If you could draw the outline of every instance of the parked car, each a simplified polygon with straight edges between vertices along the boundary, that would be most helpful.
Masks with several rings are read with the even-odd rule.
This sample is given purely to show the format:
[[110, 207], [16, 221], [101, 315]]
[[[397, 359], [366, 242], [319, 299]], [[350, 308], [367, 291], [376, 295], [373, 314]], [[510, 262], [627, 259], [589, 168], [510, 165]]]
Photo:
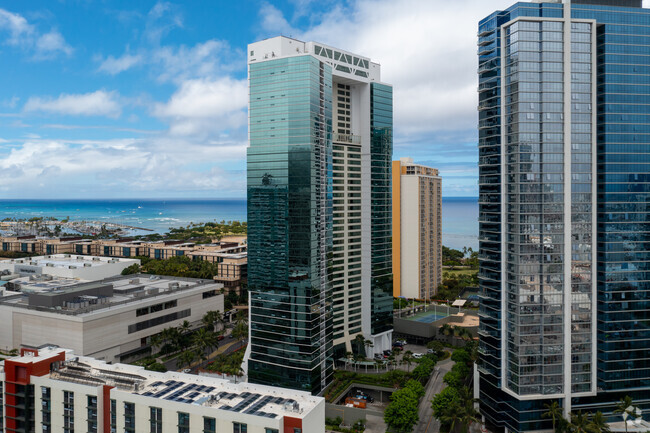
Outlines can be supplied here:
[[429, 354], [434, 354], [437, 352], [433, 349], [428, 349], [427, 352]]
[[422, 353], [413, 353], [413, 357], [417, 359], [421, 358], [425, 355]]

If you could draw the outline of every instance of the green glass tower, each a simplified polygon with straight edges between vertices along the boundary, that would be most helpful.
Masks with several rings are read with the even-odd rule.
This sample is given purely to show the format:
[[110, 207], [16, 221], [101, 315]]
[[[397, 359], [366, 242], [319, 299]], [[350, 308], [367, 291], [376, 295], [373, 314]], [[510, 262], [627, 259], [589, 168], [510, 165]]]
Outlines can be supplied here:
[[[368, 355], [390, 348], [392, 328], [391, 220], [392, 88], [379, 82], [379, 66], [363, 57], [312, 42], [307, 43], [284, 37], [277, 37], [248, 45], [250, 103], [249, 107], [248, 190], [248, 281], [250, 297], [250, 344], [246, 354], [248, 378], [250, 382], [321, 392], [330, 381], [335, 360], [347, 351], [362, 350]], [[360, 334], [364, 339], [364, 347], [351, 344]]]

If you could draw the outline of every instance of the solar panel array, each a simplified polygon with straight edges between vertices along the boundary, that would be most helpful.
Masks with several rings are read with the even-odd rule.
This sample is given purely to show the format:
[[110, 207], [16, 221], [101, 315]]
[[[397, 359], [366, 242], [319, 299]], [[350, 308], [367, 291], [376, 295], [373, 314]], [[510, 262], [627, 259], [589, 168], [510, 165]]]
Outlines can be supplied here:
[[193, 403], [197, 398], [203, 394], [212, 392], [216, 388], [210, 386], [195, 384], [187, 384], [183, 382], [172, 380], [163, 383], [159, 381], [152, 383], [151, 386], [154, 387], [165, 385], [164, 388], [154, 393], [155, 392], [148, 391], [142, 394], [144, 396], [151, 396], [155, 398], [163, 398], [167, 400], [188, 403]]
[[[232, 400], [236, 398], [241, 398], [242, 400], [234, 406], [222, 404], [219, 409], [272, 418], [276, 418], [278, 414], [261, 411], [268, 404], [273, 404], [281, 406], [288, 404], [292, 406], [297, 403], [296, 400], [273, 396], [247, 392], [241, 394], [222, 391], [214, 396], [217, 400]], [[198, 399], [215, 390], [216, 388], [211, 386], [201, 385], [193, 383], [189, 384], [174, 380], [170, 380], [164, 383], [159, 381], [152, 383], [150, 387], [158, 387], [164, 385], [165, 387], [156, 392], [148, 391], [142, 394], [144, 396], [151, 396], [155, 398], [163, 398], [167, 400], [185, 403], [193, 403]]]

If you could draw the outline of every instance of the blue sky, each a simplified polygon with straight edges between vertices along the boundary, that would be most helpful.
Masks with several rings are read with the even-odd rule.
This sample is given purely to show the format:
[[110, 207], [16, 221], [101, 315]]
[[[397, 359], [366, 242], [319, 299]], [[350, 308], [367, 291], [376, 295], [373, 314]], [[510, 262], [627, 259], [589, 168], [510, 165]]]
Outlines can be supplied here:
[[476, 103], [476, 22], [483, 16], [512, 2], [499, 0], [378, 0], [200, 1], [166, 2], [162, 1], [34, 0], [0, 3], [0, 153], [0, 198], [245, 197], [246, 114], [246, 43], [284, 33], [303, 40], [315, 40], [365, 55], [382, 64], [382, 79], [395, 87], [394, 157], [411, 156], [415, 160], [441, 169], [444, 196], [477, 196]]

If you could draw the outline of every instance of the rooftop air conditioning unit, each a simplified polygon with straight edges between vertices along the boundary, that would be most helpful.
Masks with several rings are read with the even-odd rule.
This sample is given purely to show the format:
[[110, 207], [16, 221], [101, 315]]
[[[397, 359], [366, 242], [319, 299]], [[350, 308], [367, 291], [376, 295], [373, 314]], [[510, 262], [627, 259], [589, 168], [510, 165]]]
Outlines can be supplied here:
[[83, 266], [86, 267], [90, 267], [93, 266], [89, 263], [84, 263]]

